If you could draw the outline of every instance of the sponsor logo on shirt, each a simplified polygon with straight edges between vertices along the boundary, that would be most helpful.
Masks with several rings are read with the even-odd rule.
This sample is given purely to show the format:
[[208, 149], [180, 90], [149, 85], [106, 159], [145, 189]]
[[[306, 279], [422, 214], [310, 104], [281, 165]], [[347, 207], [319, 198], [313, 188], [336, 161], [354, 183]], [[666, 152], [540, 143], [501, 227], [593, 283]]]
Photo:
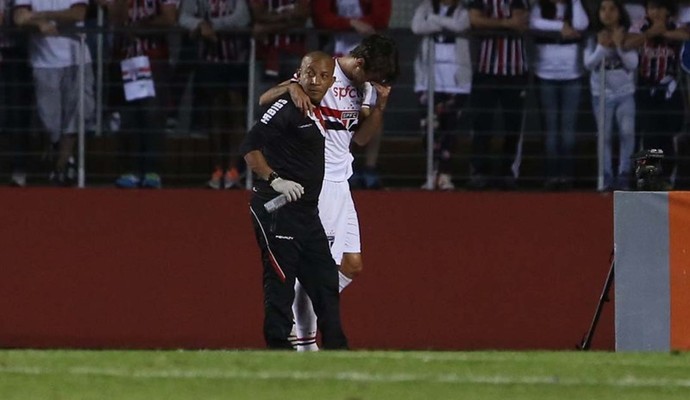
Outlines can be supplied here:
[[353, 99], [358, 96], [358, 90], [354, 86], [349, 85], [345, 86], [332, 86], [332, 92], [336, 99], [341, 100], [345, 98], [349, 98]]
[[285, 99], [279, 99], [264, 113], [260, 120], [263, 124], [267, 124], [271, 120], [273, 116], [277, 114], [277, 113], [284, 105], [288, 103], [289, 102]]

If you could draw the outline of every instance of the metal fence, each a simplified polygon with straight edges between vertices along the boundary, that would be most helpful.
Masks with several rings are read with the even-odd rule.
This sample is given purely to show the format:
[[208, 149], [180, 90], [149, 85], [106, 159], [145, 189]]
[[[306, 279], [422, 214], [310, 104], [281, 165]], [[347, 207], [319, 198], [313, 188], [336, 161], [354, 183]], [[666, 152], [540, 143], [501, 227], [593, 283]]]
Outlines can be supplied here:
[[[256, 41], [245, 32], [237, 32], [247, 38], [248, 60], [237, 67], [246, 73], [246, 82], [240, 82], [237, 89], [243, 92], [242, 102], [231, 100], [225, 103], [209, 102], [195, 84], [195, 74], [203, 74], [204, 70], [190, 68], [199, 65], [189, 60], [190, 49], [182, 31], [167, 32], [173, 51], [166, 63], [170, 72], [165, 79], [158, 82], [159, 96], [166, 96], [160, 105], [157, 133], [163, 139], [163, 150], [157, 155], [164, 187], [205, 187], [214, 169], [218, 151], [239, 162], [239, 173], [245, 176], [236, 145], [253, 122], [258, 112], [257, 95], [277, 81], [266, 80], [262, 75], [262, 63], [256, 59]], [[385, 130], [377, 164], [385, 188], [419, 188], [433, 177], [434, 166], [431, 149], [424, 146], [425, 139], [432, 143], [433, 129], [420, 127], [420, 120], [433, 114], [433, 90], [429, 91], [427, 107], [420, 105], [414, 90], [413, 62], [420, 38], [404, 27], [387, 32], [396, 37], [400, 45], [402, 74], [393, 91], [385, 119]], [[94, 126], [87, 124], [83, 115], [79, 120], [79, 145], [75, 155], [75, 182], [78, 187], [110, 186], [124, 170], [119, 166], [121, 157], [138, 155], [123, 153], [120, 141], [125, 129], [137, 129], [139, 121], [130, 121], [128, 126], [122, 125], [121, 101], [112, 99], [122, 96], [122, 83], [116, 77], [120, 72], [110, 56], [113, 31], [91, 28], [77, 39], [84, 50], [90, 47], [94, 62], [82, 68], [92, 68], [95, 75], [96, 110]], [[18, 158], [22, 158], [29, 185], [50, 185], [51, 159], [55, 155], [36, 118], [35, 99], [25, 104], [6, 97], [1, 119], [5, 123], [19, 108], [32, 114], [24, 132], [10, 132], [6, 129], [0, 139], [0, 166], [5, 180], [9, 181]], [[582, 94], [577, 113], [574, 189], [587, 190], [603, 190], [599, 145], [589, 86], [585, 76], [582, 80]], [[519, 188], [525, 190], [543, 190], [545, 178], [544, 138], [535, 81], [531, 76], [526, 90], [527, 100], [523, 112], [520, 164], [518, 178]], [[458, 124], [451, 162], [453, 178], [459, 188], [470, 178], [470, 166], [472, 131], [472, 112], [463, 115]], [[209, 111], [218, 111], [226, 116], [227, 126], [210, 126], [199, 123], [199, 115]], [[230, 136], [234, 144], [212, 145], [212, 130]], [[310, 48], [316, 48], [325, 32], [305, 30]], [[499, 119], [495, 120], [496, 137], [491, 143], [492, 148], [501, 146], [503, 122]], [[353, 147], [356, 168], [363, 164], [364, 151]], [[31, 82], [4, 82], [24, 87], [31, 92]], [[686, 162], [687, 153], [679, 151], [679, 160]], [[23, 146], [17, 146], [17, 133], [21, 133]], [[433, 57], [429, 57], [429, 70], [433, 69]], [[22, 60], [4, 59], [4, 64]], [[686, 139], [679, 131], [680, 143]]]

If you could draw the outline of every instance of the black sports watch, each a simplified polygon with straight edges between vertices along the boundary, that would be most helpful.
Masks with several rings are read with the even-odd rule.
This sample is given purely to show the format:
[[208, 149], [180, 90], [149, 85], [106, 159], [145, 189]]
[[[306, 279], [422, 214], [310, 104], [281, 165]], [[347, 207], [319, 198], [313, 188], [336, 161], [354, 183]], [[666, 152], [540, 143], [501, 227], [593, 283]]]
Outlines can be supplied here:
[[267, 179], [268, 184], [271, 185], [274, 180], [280, 178], [280, 176], [276, 173], [278, 172], [272, 171], [269, 175]]

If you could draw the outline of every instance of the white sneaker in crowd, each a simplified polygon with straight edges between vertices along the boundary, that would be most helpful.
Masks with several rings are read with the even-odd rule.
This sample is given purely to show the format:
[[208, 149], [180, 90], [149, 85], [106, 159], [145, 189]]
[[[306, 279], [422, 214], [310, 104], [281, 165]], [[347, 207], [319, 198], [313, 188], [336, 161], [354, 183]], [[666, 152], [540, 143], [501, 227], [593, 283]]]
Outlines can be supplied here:
[[421, 187], [421, 189], [428, 190], [440, 190], [444, 191], [453, 190], [456, 188], [452, 182], [450, 174], [440, 173], [442, 174], [435, 174], [434, 180], [425, 182]]
[[20, 172], [13, 172], [10, 179], [10, 183], [12, 186], [19, 187], [25, 187], [26, 185], [26, 173]]
[[442, 174], [438, 174], [436, 182], [436, 186], [438, 190], [454, 190], [455, 188], [454, 184], [452, 182], [450, 174], [440, 173]]

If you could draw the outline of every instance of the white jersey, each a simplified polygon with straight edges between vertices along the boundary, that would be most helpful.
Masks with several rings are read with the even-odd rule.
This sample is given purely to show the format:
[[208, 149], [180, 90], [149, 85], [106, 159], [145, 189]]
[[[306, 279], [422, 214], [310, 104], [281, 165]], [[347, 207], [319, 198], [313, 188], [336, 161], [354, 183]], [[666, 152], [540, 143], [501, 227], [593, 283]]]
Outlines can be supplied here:
[[350, 143], [358, 124], [361, 107], [368, 107], [375, 102], [376, 96], [375, 90], [370, 90], [369, 98], [365, 98], [364, 88], [357, 88], [354, 84], [345, 74], [336, 59], [334, 74], [336, 80], [326, 93], [320, 104], [326, 128], [325, 149], [325, 175], [323, 179], [336, 182], [345, 181], [352, 175], [352, 165], [353, 157], [350, 151]]

